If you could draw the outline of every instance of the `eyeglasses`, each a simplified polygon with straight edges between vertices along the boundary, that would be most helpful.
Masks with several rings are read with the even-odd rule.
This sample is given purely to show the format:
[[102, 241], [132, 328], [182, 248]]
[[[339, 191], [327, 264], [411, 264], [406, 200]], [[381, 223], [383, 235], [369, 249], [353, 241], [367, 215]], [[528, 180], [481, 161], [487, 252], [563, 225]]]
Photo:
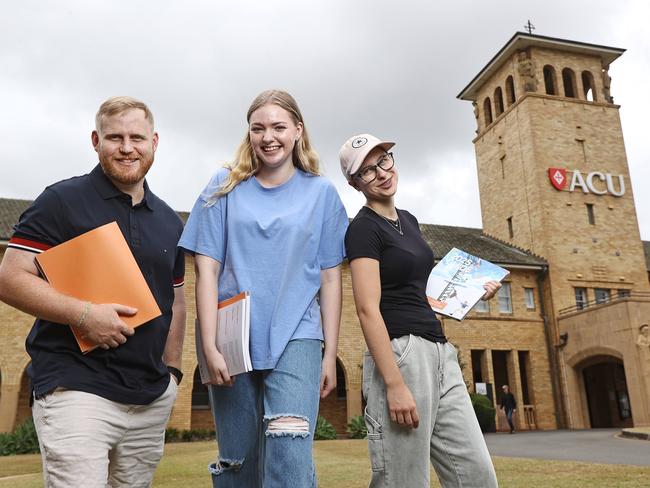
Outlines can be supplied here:
[[377, 169], [380, 168], [384, 171], [388, 171], [393, 168], [394, 164], [393, 152], [388, 152], [379, 159], [376, 164], [364, 167], [363, 169], [357, 172], [354, 176], [358, 176], [364, 183], [369, 183], [375, 180], [377, 176]]

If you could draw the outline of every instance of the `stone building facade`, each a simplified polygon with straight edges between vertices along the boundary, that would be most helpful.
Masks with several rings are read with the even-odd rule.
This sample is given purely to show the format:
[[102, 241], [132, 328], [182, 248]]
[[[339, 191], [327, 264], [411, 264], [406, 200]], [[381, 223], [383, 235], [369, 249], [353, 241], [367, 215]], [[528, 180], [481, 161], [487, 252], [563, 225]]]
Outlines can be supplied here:
[[[476, 148], [483, 229], [421, 224], [421, 230], [438, 261], [454, 246], [508, 268], [510, 273], [499, 296], [487, 303], [480, 303], [463, 322], [442, 319], [445, 333], [456, 346], [469, 391], [484, 390], [496, 404], [501, 385], [509, 383], [519, 405], [516, 421], [520, 429], [650, 425], [650, 339], [641, 326], [650, 319], [650, 243], [640, 240], [617, 106], [613, 102], [607, 68], [624, 50], [526, 34], [517, 33], [458, 96], [474, 103], [477, 120]], [[348, 420], [363, 413], [361, 366], [365, 346], [354, 308], [349, 269], [343, 265], [343, 312], [337, 368], [339, 388], [321, 403], [321, 413], [343, 434]], [[10, 431], [30, 415], [28, 404], [29, 386], [25, 371], [29, 359], [23, 343], [34, 319], [0, 302], [0, 431]], [[178, 429], [213, 428], [205, 389], [198, 380], [194, 335], [194, 276], [192, 259], [187, 259], [185, 288], [188, 312], [183, 362], [184, 377], [169, 425]], [[11, 227], [30, 202], [24, 200], [0, 199], [0, 259], [11, 234]], [[497, 410], [497, 429], [507, 429], [504, 416]]]

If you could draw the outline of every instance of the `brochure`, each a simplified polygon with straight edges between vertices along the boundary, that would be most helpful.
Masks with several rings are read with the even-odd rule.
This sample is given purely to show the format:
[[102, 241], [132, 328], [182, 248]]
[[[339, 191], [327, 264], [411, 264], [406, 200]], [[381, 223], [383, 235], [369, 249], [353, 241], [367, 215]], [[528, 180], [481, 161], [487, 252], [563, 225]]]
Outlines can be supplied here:
[[432, 270], [428, 279], [426, 290], [427, 298], [434, 311], [457, 320], [462, 320], [471, 309], [481, 298], [485, 293], [484, 284], [489, 281], [502, 281], [510, 272], [485, 260], [458, 249], [454, 247]]
[[[218, 314], [216, 328], [216, 348], [224, 357], [230, 377], [252, 370], [249, 346], [250, 330], [250, 308], [251, 298], [249, 292], [243, 292], [218, 304]], [[202, 384], [209, 384], [210, 377], [205, 357], [203, 353], [198, 318], [195, 322], [196, 351]]]

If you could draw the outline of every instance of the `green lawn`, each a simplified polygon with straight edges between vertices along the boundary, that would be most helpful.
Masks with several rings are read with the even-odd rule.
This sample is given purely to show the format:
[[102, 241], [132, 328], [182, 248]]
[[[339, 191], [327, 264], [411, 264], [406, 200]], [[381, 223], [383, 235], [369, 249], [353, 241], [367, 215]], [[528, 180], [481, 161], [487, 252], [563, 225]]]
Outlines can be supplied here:
[[[648, 486], [650, 478], [650, 470], [644, 467], [506, 458], [495, 457], [494, 461], [501, 488], [558, 488], [634, 488]], [[315, 453], [320, 487], [353, 488], [367, 487], [369, 478], [366, 441], [362, 440], [316, 441]], [[190, 488], [210, 485], [206, 465], [215, 458], [214, 442], [168, 444], [162, 461], [156, 473], [153, 487], [170, 488]], [[36, 455], [0, 457], [0, 488], [42, 488], [40, 456]], [[431, 486], [436, 487], [440, 486], [434, 481]]]

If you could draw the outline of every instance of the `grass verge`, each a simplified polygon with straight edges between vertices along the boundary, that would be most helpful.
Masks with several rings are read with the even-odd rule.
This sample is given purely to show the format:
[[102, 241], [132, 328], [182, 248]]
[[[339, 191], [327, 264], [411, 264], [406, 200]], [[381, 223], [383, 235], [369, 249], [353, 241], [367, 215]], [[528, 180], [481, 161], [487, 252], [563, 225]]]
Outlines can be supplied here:
[[[588, 463], [494, 457], [494, 462], [501, 488], [558, 488], [635, 488], [647, 485], [650, 474], [648, 467], [594, 464]], [[370, 476], [366, 440], [333, 440], [315, 442], [315, 456], [320, 487], [367, 488]], [[155, 476], [153, 486], [157, 488], [183, 488], [209, 485], [207, 466], [215, 457], [215, 442], [167, 443], [164, 456]], [[39, 454], [0, 457], [0, 488], [42, 488], [41, 463]], [[432, 472], [432, 487], [439, 487]]]

